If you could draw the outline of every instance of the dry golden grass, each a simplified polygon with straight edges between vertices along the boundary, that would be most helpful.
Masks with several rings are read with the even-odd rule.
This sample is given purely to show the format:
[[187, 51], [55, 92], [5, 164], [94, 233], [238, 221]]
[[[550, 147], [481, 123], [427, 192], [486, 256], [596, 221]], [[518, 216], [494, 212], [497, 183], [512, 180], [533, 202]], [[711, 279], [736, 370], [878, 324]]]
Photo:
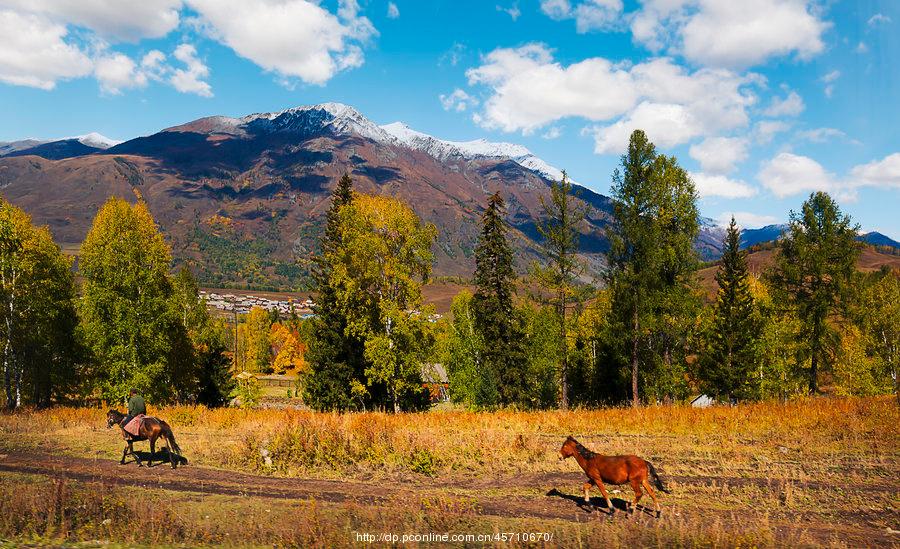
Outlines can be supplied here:
[[[799, 478], [851, 459], [876, 467], [896, 465], [900, 443], [900, 415], [896, 401], [889, 398], [853, 399], [819, 399], [700, 409], [676, 406], [568, 411], [478, 413], [459, 411], [396, 415], [380, 413], [331, 414], [289, 410], [211, 409], [181, 406], [149, 410], [171, 424], [182, 448], [194, 464], [282, 475], [333, 476], [416, 473], [432, 475], [503, 473], [511, 467], [525, 471], [559, 471], [554, 455], [565, 436], [572, 434], [601, 453], [633, 453], [648, 457], [674, 475], [702, 474], [704, 466], [713, 465], [717, 474], [765, 473], [769, 476]], [[44, 411], [25, 411], [0, 416], [0, 445], [40, 444], [48, 440], [70, 453], [93, 456], [98, 449], [116, 457], [122, 448], [118, 433], [105, 430], [105, 410], [88, 408], [56, 408]], [[262, 458], [265, 448], [272, 463]]]
[[[497, 535], [496, 540], [464, 545], [503, 547], [720, 547], [815, 546], [815, 539], [801, 532], [781, 533], [764, 519], [735, 531], [716, 521], [693, 523], [674, 516], [658, 521], [633, 520], [573, 522], [479, 516], [476, 509], [461, 507], [446, 499], [422, 498], [390, 502], [376, 509], [359, 503], [340, 506], [316, 501], [289, 501], [211, 496], [198, 497], [156, 489], [117, 488], [106, 484], [0, 473], [0, 544], [14, 547], [77, 546], [133, 546], [326, 547], [360, 547], [357, 533], [409, 535], [435, 533]], [[549, 537], [525, 543], [501, 540], [506, 533], [542, 534]], [[402, 547], [455, 546], [463, 543], [434, 543], [408, 542]]]
[[[900, 529], [900, 466], [900, 408], [892, 398], [818, 399], [701, 409], [680, 406], [569, 411], [476, 413], [453, 411], [393, 415], [379, 413], [329, 414], [288, 410], [210, 409], [180, 406], [149, 410], [170, 422], [191, 465], [281, 477], [332, 478], [359, 480], [356, 484], [323, 483], [343, 494], [340, 500], [326, 498], [313, 481], [295, 480], [323, 501], [276, 498], [264, 489], [249, 497], [195, 493], [184, 481], [199, 478], [202, 471], [185, 468], [171, 475], [161, 468], [146, 472], [174, 491], [67, 481], [60, 490], [56, 471], [66, 470], [64, 459], [43, 467], [41, 476], [0, 471], [0, 536], [18, 544], [35, 536], [39, 543], [99, 539], [128, 544], [355, 546], [352, 531], [427, 532], [554, 532], [555, 541], [547, 546], [618, 547], [648, 546], [723, 547], [733, 546], [890, 545], [900, 541], [892, 532]], [[650, 459], [670, 482], [674, 492], [662, 496], [663, 518], [633, 520], [578, 510], [582, 476], [574, 462], [558, 462], [555, 452], [569, 433], [600, 453], [634, 453]], [[36, 458], [49, 452], [97, 459], [79, 461], [82, 473], [93, 462], [104, 478], [127, 478], [133, 470], [114, 466], [123, 446], [118, 432], [105, 429], [105, 409], [56, 408], [0, 415], [0, 468], [6, 451]], [[128, 516], [151, 500], [150, 530], [140, 533]], [[613, 498], [630, 499], [630, 489], [613, 492]], [[275, 479], [276, 485], [289, 489], [293, 480]]]

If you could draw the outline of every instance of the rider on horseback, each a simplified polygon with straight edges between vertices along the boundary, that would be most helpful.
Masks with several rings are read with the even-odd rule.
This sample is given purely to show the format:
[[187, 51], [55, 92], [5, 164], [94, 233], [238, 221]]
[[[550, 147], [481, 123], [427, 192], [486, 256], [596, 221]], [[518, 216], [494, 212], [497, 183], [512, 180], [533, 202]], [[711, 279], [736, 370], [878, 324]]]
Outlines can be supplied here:
[[130, 391], [130, 397], [127, 404], [127, 414], [120, 424], [124, 427], [136, 416], [140, 414], [146, 414], [146, 405], [144, 400], [138, 393], [136, 389], [132, 388]]

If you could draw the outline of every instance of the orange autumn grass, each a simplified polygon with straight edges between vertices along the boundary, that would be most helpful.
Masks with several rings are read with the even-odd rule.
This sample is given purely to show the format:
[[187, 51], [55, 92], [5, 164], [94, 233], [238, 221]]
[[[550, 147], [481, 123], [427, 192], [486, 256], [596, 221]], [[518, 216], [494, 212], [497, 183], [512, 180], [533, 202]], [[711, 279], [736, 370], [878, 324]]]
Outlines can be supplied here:
[[[435, 476], [508, 472], [511, 467], [525, 471], [558, 471], [555, 454], [565, 437], [571, 434], [596, 451], [609, 454], [632, 453], [655, 459], [670, 474], [683, 474], [682, 467], [714, 462], [717, 470], [737, 474], [769, 467], [768, 476], [789, 478], [816, 473], [810, 467], [828, 468], [828, 464], [850, 456], [875, 462], [896, 463], [900, 452], [900, 412], [894, 398], [818, 398], [699, 409], [681, 406], [658, 406], [589, 410], [524, 412], [510, 411], [482, 412], [451, 411], [410, 414], [354, 413], [344, 414], [281, 410], [206, 409], [202, 407], [174, 406], [149, 410], [170, 423], [186, 455], [194, 464], [279, 475], [354, 476], [420, 474]], [[0, 451], [51, 441], [69, 453], [94, 456], [98, 450], [114, 457], [122, 450], [119, 435], [104, 428], [105, 409], [60, 407], [42, 411], [25, 410], [0, 416]]]

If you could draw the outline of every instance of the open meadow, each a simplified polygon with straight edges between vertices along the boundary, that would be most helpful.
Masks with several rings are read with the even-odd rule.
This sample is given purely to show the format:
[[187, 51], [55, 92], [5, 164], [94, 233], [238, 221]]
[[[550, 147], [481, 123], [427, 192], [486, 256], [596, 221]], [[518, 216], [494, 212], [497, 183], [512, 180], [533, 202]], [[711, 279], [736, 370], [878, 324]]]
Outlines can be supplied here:
[[[402, 543], [403, 534], [489, 535], [488, 546], [632, 547], [637, 546], [896, 546], [900, 541], [900, 414], [895, 398], [820, 399], [699, 409], [682, 406], [535, 412], [491, 412], [438, 411], [414, 414], [331, 414], [284, 410], [252, 410], [173, 407], [148, 410], [170, 423], [189, 463], [174, 470], [164, 464], [138, 468], [134, 461], [118, 465], [123, 446], [118, 430], [106, 430], [104, 409], [60, 407], [42, 411], [24, 410], [0, 416], [0, 538], [12, 545], [119, 543], [124, 545], [359, 546], [368, 533], [397, 535], [403, 546], [447, 545], [439, 541]], [[583, 474], [574, 460], [558, 461], [558, 449], [569, 433], [600, 454], [639, 454], [657, 467], [673, 493], [659, 495], [663, 511], [659, 520], [646, 509], [630, 517], [622, 511], [632, 495], [629, 487], [609, 487], [618, 512], [610, 516], [597, 490], [588, 507], [580, 500]], [[144, 458], [149, 457], [146, 443], [137, 444]]]

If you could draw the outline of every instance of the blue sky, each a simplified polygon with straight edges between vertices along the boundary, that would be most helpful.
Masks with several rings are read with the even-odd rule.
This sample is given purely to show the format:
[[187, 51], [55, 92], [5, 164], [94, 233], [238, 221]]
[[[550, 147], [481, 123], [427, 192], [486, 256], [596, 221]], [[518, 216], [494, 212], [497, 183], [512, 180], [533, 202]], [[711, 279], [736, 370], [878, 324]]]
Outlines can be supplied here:
[[781, 221], [813, 190], [828, 190], [862, 227], [900, 239], [900, 9], [900, 2], [889, 0], [828, 1], [824, 0], [544, 0], [446, 1], [165, 0], [0, 0], [0, 140], [70, 136], [96, 131], [114, 139], [127, 139], [210, 114], [241, 115], [327, 101], [348, 103], [379, 124], [401, 120], [416, 129], [449, 140], [479, 139], [520, 143], [585, 185], [605, 194], [630, 130], [641, 126], [662, 151], [676, 155], [698, 183], [703, 215], [723, 220], [732, 212], [748, 228]]

